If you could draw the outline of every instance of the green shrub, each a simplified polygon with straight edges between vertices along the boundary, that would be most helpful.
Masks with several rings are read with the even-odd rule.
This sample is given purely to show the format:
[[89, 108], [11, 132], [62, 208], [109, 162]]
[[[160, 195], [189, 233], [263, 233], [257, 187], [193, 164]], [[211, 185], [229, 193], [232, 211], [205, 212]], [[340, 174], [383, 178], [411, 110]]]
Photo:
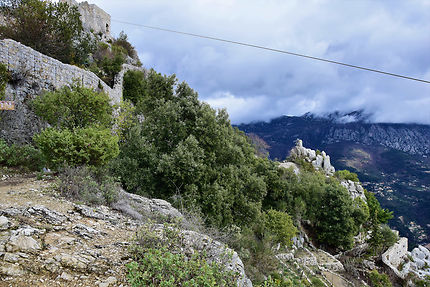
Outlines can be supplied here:
[[0, 165], [4, 165], [10, 167], [14, 167], [23, 168], [30, 171], [42, 170], [44, 163], [41, 151], [30, 145], [14, 145], [9, 146], [0, 138]]
[[293, 224], [291, 217], [287, 213], [278, 211], [272, 209], [268, 211], [267, 210], [265, 220], [265, 225], [269, 232], [275, 235], [275, 240], [278, 242], [287, 246], [292, 246], [292, 239], [297, 233], [297, 228]]
[[98, 49], [96, 51], [93, 56], [95, 62], [88, 68], [103, 80], [107, 84], [112, 87], [114, 86], [114, 81], [115, 77], [121, 70], [124, 63], [127, 52], [122, 46], [114, 45], [110, 46], [104, 43], [99, 43]]
[[255, 158], [255, 151], [243, 133], [232, 127], [225, 111], [215, 111], [207, 104], [199, 102], [197, 93], [184, 83], [177, 85], [174, 77], [167, 77], [151, 72], [145, 80], [144, 89], [135, 112], [144, 115], [144, 120], [130, 130], [121, 146], [121, 153], [112, 165], [112, 169], [123, 182], [125, 188], [130, 192], [163, 198], [180, 197], [186, 207], [194, 207], [207, 216], [207, 223], [217, 226], [226, 226], [232, 224], [246, 224], [255, 220], [260, 215], [262, 199], [268, 190], [264, 175], [267, 166], [262, 163], [269, 160]]
[[371, 286], [376, 287], [392, 287], [392, 285], [387, 275], [385, 274], [381, 274], [375, 269], [370, 272], [369, 277], [371, 284]]
[[123, 32], [125, 31], [121, 31], [118, 38], [113, 41], [113, 45], [123, 47], [126, 52], [128, 56], [139, 61], [137, 53], [135, 49], [132, 44], [128, 41], [128, 36]]
[[132, 127], [136, 125], [136, 118], [134, 114], [135, 108], [131, 102], [127, 100], [123, 100], [120, 104], [114, 106], [116, 116], [114, 120], [115, 124], [114, 125], [115, 134], [119, 137], [120, 141], [125, 141], [125, 135], [130, 131]]
[[115, 179], [107, 175], [103, 170], [95, 171], [85, 166], [77, 167], [71, 167], [67, 166], [60, 170], [58, 181], [58, 189], [62, 195], [68, 198], [81, 201], [87, 204], [94, 204], [96, 205], [105, 204], [109, 205], [117, 200], [119, 185], [115, 180]]
[[98, 125], [104, 127], [111, 127], [113, 123], [113, 119], [112, 115], [113, 109], [110, 104], [110, 100], [108, 95], [102, 92], [96, 92], [92, 89], [77, 84], [71, 87], [64, 87], [57, 91], [47, 92], [36, 98], [32, 103], [34, 109], [37, 115], [44, 119], [52, 126], [64, 129], [82, 128], [92, 125]]
[[347, 249], [352, 247], [354, 233], [356, 229], [353, 214], [354, 209], [352, 200], [347, 190], [337, 183], [330, 183], [325, 189], [320, 200], [316, 203], [318, 206], [318, 210], [316, 216], [317, 235], [320, 242], [333, 247], [339, 247], [343, 249]]
[[425, 279], [418, 279], [414, 280], [415, 285], [418, 287], [430, 287], [430, 276], [428, 275], [427, 275], [423, 278]]
[[311, 282], [312, 286], [315, 287], [324, 287], [327, 285], [323, 283], [323, 280], [322, 282], [319, 278], [315, 277], [312, 277]]
[[338, 179], [343, 180], [350, 180], [354, 182], [359, 182], [358, 175], [355, 173], [351, 172], [347, 170], [339, 170], [335, 172], [335, 175]]
[[188, 286], [193, 287], [208, 286], [235, 286], [236, 276], [232, 271], [221, 271], [222, 267], [215, 263], [209, 263], [199, 254], [195, 253], [189, 258], [182, 254], [175, 254], [171, 252], [166, 248], [160, 249], [149, 249], [137, 260], [127, 264], [128, 276], [128, 280], [131, 285], [136, 287], [145, 286], [151, 287], [160, 286]]
[[255, 286], [258, 287], [291, 287], [296, 286], [298, 285], [293, 285], [293, 282], [287, 278], [276, 279], [271, 276], [269, 276], [262, 284]]
[[110, 160], [116, 157], [119, 153], [118, 142], [118, 137], [111, 134], [111, 130], [98, 127], [88, 127], [86, 128], [79, 128], [72, 130], [65, 129], [61, 130], [50, 128], [44, 130], [39, 134], [34, 136], [34, 140], [37, 145], [43, 154], [48, 164], [52, 168], [57, 168], [63, 164], [67, 164], [73, 166], [87, 165], [98, 166], [103, 166]]
[[389, 220], [393, 218], [393, 212], [388, 210], [389, 209], [383, 209], [380, 205], [380, 204], [374, 195], [374, 194], [365, 190], [365, 194], [369, 211], [371, 221], [372, 220], [371, 224], [384, 224], [388, 222]]

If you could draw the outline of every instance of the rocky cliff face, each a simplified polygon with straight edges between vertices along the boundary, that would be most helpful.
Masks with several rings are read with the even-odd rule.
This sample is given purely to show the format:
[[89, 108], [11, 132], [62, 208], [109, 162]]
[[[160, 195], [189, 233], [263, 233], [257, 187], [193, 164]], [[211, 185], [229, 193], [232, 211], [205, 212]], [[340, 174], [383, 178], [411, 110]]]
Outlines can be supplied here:
[[426, 155], [430, 153], [430, 127], [422, 125], [390, 124], [377, 124], [354, 123], [350, 124], [336, 124], [330, 128], [321, 143], [328, 144], [343, 141], [349, 141], [361, 143], [368, 145], [380, 145], [412, 154]]

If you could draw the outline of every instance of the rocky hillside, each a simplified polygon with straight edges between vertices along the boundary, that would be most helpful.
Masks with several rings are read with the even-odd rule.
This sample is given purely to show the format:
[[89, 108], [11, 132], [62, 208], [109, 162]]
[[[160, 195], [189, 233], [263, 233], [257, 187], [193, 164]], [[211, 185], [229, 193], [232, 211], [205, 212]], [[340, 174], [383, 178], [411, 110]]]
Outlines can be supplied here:
[[390, 222], [391, 226], [399, 230], [401, 235], [409, 238], [411, 247], [421, 244], [428, 244], [430, 240], [430, 211], [429, 207], [430, 161], [428, 156], [430, 145], [430, 126], [411, 124], [369, 123], [363, 114], [358, 112], [345, 115], [341, 114], [333, 114], [323, 118], [310, 115], [305, 115], [301, 117], [280, 117], [267, 123], [263, 122], [239, 125], [238, 128], [249, 134], [255, 134], [267, 143], [271, 159], [285, 159], [297, 138], [302, 139], [305, 145], [314, 149], [324, 149], [331, 157], [332, 164], [338, 169], [348, 169], [357, 173], [365, 188], [376, 193], [384, 208], [388, 208], [394, 211], [395, 219]]
[[[140, 196], [123, 193], [114, 210], [105, 206], [91, 207], [70, 202], [58, 196], [52, 180], [37, 180], [34, 176], [20, 175], [7, 176], [3, 175], [0, 182], [0, 261], [0, 286], [128, 286], [126, 278], [126, 264], [130, 262], [129, 248], [140, 228], [152, 220], [154, 229], [164, 229], [163, 225], [154, 222], [170, 222], [176, 219], [183, 218], [181, 214], [164, 200], [150, 200]], [[221, 255], [230, 252], [224, 245], [206, 236], [193, 231], [183, 230], [184, 251], [192, 252], [205, 249], [212, 259], [222, 262], [229, 268], [239, 273], [238, 286], [252, 286], [247, 280], [243, 270], [243, 264], [235, 252], [227, 259]]]

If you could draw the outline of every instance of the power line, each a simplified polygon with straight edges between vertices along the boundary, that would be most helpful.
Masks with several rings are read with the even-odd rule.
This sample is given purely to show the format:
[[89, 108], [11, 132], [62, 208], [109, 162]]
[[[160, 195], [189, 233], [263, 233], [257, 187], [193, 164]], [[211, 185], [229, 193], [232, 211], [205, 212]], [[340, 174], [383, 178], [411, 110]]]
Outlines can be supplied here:
[[391, 76], [430, 84], [430, 81], [413, 77], [397, 74], [375, 69], [365, 67], [332, 60], [298, 53], [257, 45], [236, 41], [219, 38], [186, 32], [163, 28], [161, 27], [151, 26], [124, 21], [112, 19], [112, 21], [119, 23], [141, 27], [149, 29], [157, 30], [190, 36], [206, 39], [228, 43], [238, 45], [261, 49], [295, 56], [311, 59], [344, 66], [357, 69], [378, 73]]

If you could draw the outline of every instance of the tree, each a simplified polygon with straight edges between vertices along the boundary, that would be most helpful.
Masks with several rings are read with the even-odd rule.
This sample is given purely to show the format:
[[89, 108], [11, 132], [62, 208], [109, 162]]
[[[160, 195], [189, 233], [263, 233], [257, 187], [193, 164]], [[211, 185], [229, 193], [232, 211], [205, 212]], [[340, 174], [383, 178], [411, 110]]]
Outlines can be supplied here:
[[353, 207], [352, 204], [352, 200], [347, 190], [339, 185], [331, 184], [327, 186], [327, 187], [321, 199], [316, 217], [316, 223], [318, 238], [321, 242], [334, 247], [340, 247], [344, 249], [347, 249], [351, 247], [353, 243], [354, 229], [354, 222], [352, 216]]
[[370, 218], [373, 220], [372, 223], [381, 224], [386, 224], [389, 220], [393, 218], [393, 212], [388, 210], [389, 209], [384, 209], [381, 207], [379, 202], [374, 195], [366, 190], [365, 189], [365, 194], [369, 210]]
[[261, 204], [267, 190], [264, 174], [264, 168], [258, 168], [259, 159], [255, 157], [255, 151], [244, 134], [231, 126], [227, 113], [223, 110], [215, 111], [208, 104], [199, 102], [197, 93], [185, 83], [177, 84], [175, 76], [163, 76], [152, 71], [139, 87], [140, 93], [137, 97], [136, 112], [144, 116], [144, 121], [130, 131], [121, 147], [120, 155], [113, 164], [113, 170], [119, 176], [128, 191], [163, 198], [175, 198], [181, 200], [186, 206], [196, 208], [207, 216], [207, 222], [219, 226], [252, 222], [260, 214]]
[[293, 224], [291, 217], [287, 213], [278, 211], [271, 209], [266, 212], [265, 217], [265, 225], [269, 232], [275, 235], [276, 241], [290, 247], [292, 245], [292, 241], [293, 237], [297, 234], [298, 230]]

